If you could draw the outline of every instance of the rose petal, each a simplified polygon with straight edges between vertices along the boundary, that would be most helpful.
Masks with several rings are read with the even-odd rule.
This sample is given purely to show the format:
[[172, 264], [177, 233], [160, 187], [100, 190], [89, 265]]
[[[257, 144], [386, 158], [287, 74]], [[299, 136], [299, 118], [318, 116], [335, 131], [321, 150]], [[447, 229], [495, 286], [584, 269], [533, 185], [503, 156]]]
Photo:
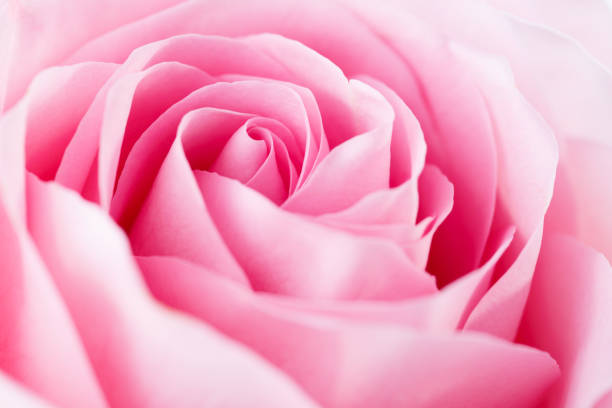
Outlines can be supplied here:
[[512, 251], [517, 252], [530, 234], [541, 222], [546, 212], [551, 199], [558, 159], [558, 149], [553, 132], [517, 90], [509, 67], [499, 60], [453, 43], [452, 48], [455, 56], [472, 70], [476, 82], [484, 97], [494, 127], [498, 161], [498, 200], [492, 229], [505, 229], [507, 224], [516, 226], [519, 239], [513, 246]]
[[399, 96], [392, 90], [383, 83], [373, 78], [365, 76], [360, 76], [357, 78], [371, 86], [383, 95], [393, 108], [395, 115], [393, 126], [393, 134], [391, 142], [390, 186], [394, 187], [411, 178], [416, 178], [422, 170], [425, 163], [426, 145], [424, 137], [418, 120]]
[[450, 212], [453, 204], [453, 186], [448, 180], [435, 166], [426, 165], [418, 181], [422, 194], [419, 211], [419, 222], [416, 223], [416, 208], [414, 208], [414, 190], [415, 180], [409, 180], [397, 188], [377, 191], [364, 197], [355, 204], [347, 209], [336, 213], [326, 214], [316, 217], [316, 221], [353, 234], [386, 238], [394, 241], [399, 245], [418, 268], [425, 269], [429, 255], [431, 240], [439, 225], [443, 222]]
[[612, 306], [612, 269], [605, 257], [571, 237], [552, 234], [545, 237], [519, 335], [519, 341], [549, 352], [559, 364], [562, 374], [560, 379], [553, 387], [547, 396], [547, 406], [593, 406], [602, 395], [612, 387], [612, 353], [609, 346], [612, 342], [612, 322], [609, 317]]
[[612, 390], [610, 390], [600, 398], [594, 406], [594, 408], [608, 408], [612, 407]]
[[[244, 1], [229, 9], [222, 4], [202, 3], [188, 3], [169, 9], [146, 20], [120, 28], [86, 45], [73, 57], [72, 61], [87, 59], [91, 56], [109, 61], [122, 60], [133, 48], [144, 43], [186, 32], [235, 36], [260, 32], [273, 32], [298, 40], [330, 59], [348, 75], [368, 75], [385, 83], [399, 95], [413, 110], [423, 126], [426, 134], [436, 135], [440, 140], [430, 136], [428, 142], [432, 155], [430, 160], [441, 168], [455, 186], [455, 209], [437, 236], [440, 243], [435, 245], [435, 259], [448, 261], [436, 269], [452, 271], [454, 277], [475, 268], [481, 259], [494, 208], [495, 196], [495, 157], [486, 110], [477, 91], [466, 83], [462, 73], [457, 73], [446, 49], [440, 46], [439, 38], [433, 38], [418, 20], [401, 18], [392, 10], [368, 10], [358, 13], [352, 1], [349, 10], [328, 1], [312, 1], [307, 4], [294, 1], [271, 1]], [[460, 241], [453, 238], [458, 235], [466, 237]], [[478, 183], [474, 182], [474, 174], [478, 174]], [[413, 65], [407, 66], [409, 60]]]
[[[270, 35], [261, 35], [238, 40], [190, 35], [185, 35], [146, 45], [133, 51], [124, 66], [142, 68], [165, 61], [176, 61], [193, 66], [215, 75], [220, 75], [223, 80], [234, 80], [238, 77], [243, 80], [252, 79], [248, 76], [276, 78], [307, 86], [310, 90], [291, 85], [302, 97], [310, 117], [316, 144], [321, 151], [327, 143], [321, 134], [322, 129], [319, 118], [318, 107], [322, 109], [326, 119], [326, 126], [330, 127], [336, 137], [341, 130], [344, 138], [355, 134], [352, 130], [356, 125], [348, 118], [352, 115], [348, 82], [339, 69], [329, 61], [298, 43], [278, 36]], [[318, 152], [312, 147], [308, 147], [312, 142], [310, 137], [300, 139], [306, 148], [305, 170], [309, 173]], [[311, 98], [310, 89], [314, 92], [318, 100], [312, 104], [308, 103]], [[308, 69], [304, 69], [303, 61], [309, 62]], [[221, 74], [232, 73], [233, 77]]]
[[[0, 366], [2, 370], [48, 400], [63, 406], [73, 408], [88, 406], [104, 408], [107, 404], [89, 364], [81, 342], [63, 302], [51, 280], [45, 266], [39, 257], [25, 230], [25, 225], [12, 222], [0, 202], [0, 262], [2, 294], [0, 308], [1, 317], [2, 349], [0, 356]], [[61, 367], [62, 375], [58, 375], [58, 367]], [[20, 405], [7, 404], [11, 407]]]
[[191, 167], [197, 169], [207, 169], [212, 165], [222, 150], [229, 137], [244, 123], [255, 116], [250, 114], [215, 108], [207, 107], [192, 110], [188, 112], [181, 118], [176, 132], [177, 138], [181, 140], [186, 157]]
[[116, 65], [105, 63], [83, 63], [72, 66], [51, 68], [44, 71], [35, 78], [26, 95], [27, 101], [26, 167], [30, 171], [45, 180], [53, 179], [65, 150], [77, 128], [78, 124], [102, 86], [116, 69]]
[[519, 255], [509, 267], [504, 269], [504, 273], [495, 283], [479, 302], [470, 315], [465, 325], [466, 330], [485, 332], [504, 339], [515, 339], [527, 299], [540, 247], [542, 236], [542, 226], [540, 226], [527, 241]]
[[[54, 177], [62, 156], [80, 120], [101, 86], [116, 68], [115, 64], [88, 62], [72, 66], [51, 68], [40, 73], [33, 81], [27, 91], [25, 98], [9, 112], [5, 113], [0, 120], [0, 134], [12, 136], [2, 138], [0, 151], [3, 155], [0, 161], [5, 164], [2, 173], [10, 175], [0, 182], [8, 184], [4, 196], [11, 199], [21, 200], [16, 211], [23, 213], [24, 163], [28, 169], [44, 179], [50, 179]], [[8, 202], [9, 211], [13, 210]]]
[[394, 114], [392, 108], [380, 94], [368, 85], [356, 80], [351, 80], [350, 85], [354, 96], [356, 123], [357, 129], [368, 129], [363, 133], [355, 136], [334, 148], [317, 166], [306, 181], [283, 205], [286, 210], [314, 215], [341, 210], [346, 208], [368, 193], [389, 187], [389, 177], [390, 147]]
[[10, 407], [33, 408], [51, 408], [51, 406], [41, 400], [28, 391], [4, 376], [5, 375], [0, 375], [0, 403], [4, 406]]
[[8, 217], [19, 223], [25, 223], [25, 139], [27, 114], [25, 101], [9, 112], [0, 117], [0, 134], [5, 135], [10, 135], [13, 137], [0, 137], [0, 204], [6, 212]]
[[354, 92], [354, 86], [350, 85], [343, 73], [333, 62], [300, 43], [281, 36], [270, 34], [261, 34], [245, 38], [243, 41], [271, 57], [289, 73], [288, 80], [310, 90], [315, 97], [322, 117], [326, 136], [332, 148], [347, 140], [352, 136], [360, 132], [360, 125], [346, 119], [353, 117], [352, 97]]
[[123, 75], [115, 78], [99, 96], [90, 110], [81, 122], [73, 139], [67, 149], [57, 174], [57, 181], [70, 188], [80, 191], [84, 188], [87, 176], [98, 152], [98, 178], [91, 181], [99, 186], [89, 189], [95, 191], [94, 201], [99, 201], [103, 208], [108, 208], [114, 187], [122, 146], [127, 149], [133, 144], [143, 130], [156, 119], [159, 114], [194, 90], [211, 82], [211, 77], [192, 67], [174, 62], [158, 64], [142, 72]]
[[250, 132], [252, 136], [264, 141], [268, 149], [268, 154], [258, 171], [244, 184], [263, 194], [279, 205], [286, 199], [291, 192], [291, 184], [297, 180], [297, 172], [282, 141], [268, 129], [262, 128], [252, 128]]
[[533, 406], [558, 374], [555, 362], [545, 353], [478, 334], [427, 333], [414, 331], [404, 326], [375, 323], [364, 323], [303, 313], [271, 304], [262, 297], [242, 289], [195, 266], [176, 259], [154, 257], [139, 259], [148, 283], [159, 298], [171, 305], [194, 314], [256, 350], [291, 375], [314, 398], [326, 407], [440, 407], [491, 406], [502, 407]]
[[[612, 117], [609, 113], [612, 108], [612, 73], [584, 50], [577, 42], [557, 31], [514, 18], [509, 14], [501, 12], [483, 1], [460, 1], [449, 4], [445, 1], [413, 0], [408, 3], [404, 1], [394, 1], [396, 8], [406, 10], [431, 24], [454, 40], [477, 47], [485, 52], [503, 55], [508, 61], [516, 77], [517, 86], [529, 101], [554, 129], [558, 137], [594, 140], [610, 145], [611, 141]], [[598, 37], [605, 41], [605, 32], [597, 31]], [[581, 4], [575, 8], [588, 9], [588, 5]], [[563, 6], [555, 6], [550, 11], [561, 10]], [[572, 17], [565, 20], [579, 21]]]
[[264, 140], [252, 138], [248, 132], [246, 125], [243, 125], [229, 138], [210, 168], [211, 171], [218, 173], [227, 177], [233, 178], [245, 183], [252, 178], [262, 165], [268, 156], [268, 149]]
[[254, 289], [307, 298], [336, 298], [353, 299], [382, 298], [387, 299], [408, 297], [435, 291], [435, 285], [431, 276], [413, 266], [397, 246], [380, 239], [354, 236], [321, 226], [299, 216], [282, 210], [259, 194], [235, 181], [212, 173], [195, 171], [195, 175], [208, 209], [222, 237], [247, 274]]
[[487, 106], [495, 132], [498, 162], [498, 197], [491, 235], [494, 239], [499, 232], [503, 232], [510, 226], [515, 226], [517, 232], [513, 243], [498, 266], [498, 275], [505, 274], [485, 297], [468, 322], [468, 328], [487, 331], [508, 339], [514, 338], [529, 289], [531, 277], [535, 263], [541, 225], [551, 199], [558, 157], [557, 145], [554, 136], [548, 126], [523, 98], [514, 85], [511, 74], [505, 65], [490, 57], [453, 44], [453, 52], [460, 61], [470, 67]]
[[612, 240], [609, 235], [612, 230], [612, 216], [610, 212], [612, 205], [612, 187], [610, 183], [610, 174], [612, 174], [612, 148], [603, 145], [578, 141], [561, 141], [560, 146], [560, 164], [557, 172], [556, 183], [552, 202], [546, 218], [546, 228], [551, 231], [561, 232], [575, 237], [603, 253], [608, 259], [612, 261]]
[[508, 12], [516, 16], [544, 26], [556, 29], [576, 40], [609, 68], [612, 68], [612, 53], [606, 39], [612, 37], [612, 20], [611, 3], [604, 0], [589, 0], [578, 3], [572, 1], [540, 0], [536, 2], [526, 2], [518, 0], [486, 0], [497, 8]]
[[[188, 407], [207, 405], [228, 406], [313, 407], [306, 397], [280, 373], [244, 348], [193, 320], [164, 308], [151, 300], [146, 291], [124, 235], [103, 212], [58, 185], [41, 183], [30, 177], [28, 185], [28, 207], [31, 232], [71, 313], [101, 385], [111, 405], [119, 407], [164, 407], [170, 404]], [[241, 384], [240, 394], [235, 392], [236, 380]]]
[[[496, 170], [495, 144], [485, 104], [480, 94], [471, 82], [465, 69], [456, 61], [443, 38], [430, 31], [420, 22], [404, 12], [396, 12], [394, 8], [386, 7], [372, 8], [370, 4], [355, 2], [349, 6], [368, 28], [376, 32], [384, 42], [382, 46], [392, 50], [400, 57], [405, 70], [417, 83], [411, 88], [390, 85], [400, 95], [419, 119], [426, 138], [428, 150], [428, 162], [436, 164], [454, 185], [455, 190], [453, 211], [433, 239], [429, 268], [439, 279], [440, 284], [445, 284], [475, 267], [480, 263], [495, 204]], [[386, 81], [389, 73], [381, 70], [374, 76]], [[457, 235], [464, 238], [457, 241]]]
[[443, 288], [436, 293], [402, 301], [389, 302], [377, 301], [344, 302], [340, 301], [322, 302], [302, 301], [298, 299], [267, 296], [267, 301], [276, 304], [280, 307], [313, 313], [375, 323], [393, 323], [417, 329], [432, 331], [454, 331], [463, 327], [467, 318], [473, 309], [488, 289], [495, 266], [512, 241], [513, 231], [509, 230], [500, 243], [497, 252], [480, 268], [467, 274]]
[[180, 257], [213, 269], [234, 280], [248, 286], [248, 280], [219, 235], [203, 201], [199, 190], [183, 151], [179, 129], [179, 136], [164, 161], [157, 175], [146, 200], [131, 229], [129, 235], [134, 253], [138, 255], [171, 255]]
[[11, 44], [5, 57], [0, 60], [0, 71], [6, 75], [6, 89], [0, 96], [1, 101], [6, 91], [5, 108], [10, 108], [22, 95], [31, 79], [45, 67], [57, 64], [77, 47], [101, 34], [117, 27], [178, 3], [181, 0], [157, 0], [127, 4], [119, 0], [111, 0], [103, 4], [95, 0], [70, 0], [61, 4], [40, 2], [29, 3], [23, 2], [9, 2], [2, 14], [11, 24], [0, 33], [2, 44]]
[[[381, 225], [398, 224], [414, 225], [416, 223], [418, 207], [418, 193], [416, 193], [415, 180], [409, 180], [397, 187], [381, 190], [377, 190], [364, 196], [358, 201], [346, 209], [335, 212], [322, 214], [316, 217], [317, 220], [327, 222], [339, 224]], [[452, 189], [452, 185], [448, 184], [449, 188]]]
[[[230, 73], [260, 76], [290, 81], [309, 89], [315, 94], [324, 118], [325, 127], [333, 146], [344, 141], [353, 134], [351, 121], [346, 118], [351, 116], [348, 82], [340, 70], [330, 61], [299, 43], [273, 34], [263, 34], [236, 40], [227, 38], [215, 37], [202, 38], [201, 36], [189, 35], [160, 42], [160, 52], [156, 60], [177, 60], [200, 68], [214, 75]], [[89, 59], [81, 55], [71, 57], [72, 60]], [[168, 37], [189, 31], [177, 30], [177, 33], [169, 33]], [[118, 50], [124, 50], [123, 45], [119, 45]], [[162, 40], [164, 36], [155, 38]]]
[[210, 107], [241, 112], [270, 118], [280, 122], [289, 128], [293, 135], [302, 135], [302, 140], [311, 139], [308, 116], [301, 98], [294, 90], [280, 83], [250, 80], [231, 83], [216, 83], [195, 91], [162, 114], [145, 132], [134, 146], [118, 183], [111, 207], [111, 213], [124, 227], [129, 228], [153, 181], [156, 173], [171, 145], [178, 125], [183, 115], [192, 110], [204, 107]]

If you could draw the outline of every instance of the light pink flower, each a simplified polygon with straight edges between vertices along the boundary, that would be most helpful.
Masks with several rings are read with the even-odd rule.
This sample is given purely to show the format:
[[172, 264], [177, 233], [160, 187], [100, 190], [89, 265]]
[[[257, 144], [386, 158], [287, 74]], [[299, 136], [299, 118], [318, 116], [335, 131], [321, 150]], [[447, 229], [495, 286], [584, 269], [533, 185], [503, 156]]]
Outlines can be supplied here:
[[612, 400], [612, 187], [609, 176], [612, 172], [612, 13], [601, 2], [388, 0], [381, 3], [356, 0], [187, 0], [4, 1], [0, 7], [0, 398], [2, 406], [63, 407], [608, 407]]

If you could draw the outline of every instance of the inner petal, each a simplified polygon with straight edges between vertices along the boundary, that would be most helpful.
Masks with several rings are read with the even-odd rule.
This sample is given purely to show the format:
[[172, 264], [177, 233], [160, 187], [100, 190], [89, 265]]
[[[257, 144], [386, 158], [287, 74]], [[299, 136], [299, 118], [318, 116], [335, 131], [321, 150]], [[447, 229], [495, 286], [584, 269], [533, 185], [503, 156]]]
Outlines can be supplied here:
[[252, 190], [234, 180], [213, 173], [198, 171], [195, 175], [208, 210], [226, 244], [244, 270], [255, 290], [311, 299], [400, 299], [435, 292], [435, 284], [432, 276], [417, 268], [394, 243], [374, 237], [360, 237], [315, 223], [302, 216], [285, 211]]
[[[275, 83], [252, 80], [229, 83], [218, 83], [206, 86], [194, 92], [164, 112], [143, 134], [135, 144], [127, 159], [126, 164], [118, 182], [111, 206], [111, 214], [127, 229], [136, 215], [154, 179], [156, 173], [172, 143], [181, 119], [189, 112], [199, 108], [209, 107], [241, 112], [253, 115], [273, 118], [287, 126], [299, 141], [311, 138], [308, 117], [305, 111], [303, 102], [298, 93], [280, 83]], [[302, 138], [296, 136], [302, 134]]]
[[278, 205], [285, 201], [295, 186], [297, 179], [297, 172], [292, 162], [289, 157], [287, 150], [280, 140], [267, 129], [263, 128], [254, 128], [249, 130], [250, 136], [256, 139], [265, 141], [268, 154], [266, 159], [258, 170], [245, 184], [265, 195]]
[[262, 165], [268, 156], [269, 152], [269, 148], [264, 140], [252, 138], [247, 130], [246, 125], [243, 125], [231, 136], [209, 170], [225, 176], [236, 179], [244, 183], [251, 179]]

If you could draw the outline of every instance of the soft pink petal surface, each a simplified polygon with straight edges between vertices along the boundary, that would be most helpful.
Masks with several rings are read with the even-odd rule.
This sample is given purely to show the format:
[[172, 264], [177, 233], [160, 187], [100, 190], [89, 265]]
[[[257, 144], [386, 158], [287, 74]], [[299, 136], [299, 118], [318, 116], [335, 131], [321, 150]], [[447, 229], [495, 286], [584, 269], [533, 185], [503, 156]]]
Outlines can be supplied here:
[[612, 3], [606, 0], [585, 0], [578, 2], [571, 0], [542, 0], [534, 1], [512, 0], [486, 0], [497, 8], [534, 23], [556, 29], [576, 40], [610, 69], [612, 66], [612, 52], [608, 40], [612, 35]]
[[11, 107], [24, 92], [29, 82], [40, 70], [51, 65], [57, 64], [84, 43], [118, 26], [135, 20], [178, 3], [180, 0], [156, 0], [144, 2], [131, 2], [127, 4], [122, 1], [114, 0], [102, 3], [96, 0], [71, 0], [64, 2], [26, 2], [8, 1], [2, 10], [2, 16], [16, 24], [10, 29], [0, 31], [2, 44], [10, 44], [0, 63], [0, 71], [6, 75], [5, 108]]
[[177, 259], [157, 257], [139, 258], [148, 283], [156, 296], [169, 304], [192, 313], [254, 349], [288, 373], [314, 398], [326, 407], [437, 407], [492, 406], [501, 407], [534, 406], [557, 375], [556, 364], [545, 353], [477, 334], [427, 333], [392, 324], [368, 323], [314, 315], [279, 306], [193, 265]]
[[[0, 255], [1, 283], [3, 294], [0, 310], [2, 330], [2, 353], [0, 353], [0, 366], [2, 370], [38, 394], [50, 401], [66, 407], [75, 407], [89, 406], [102, 408], [108, 407], [85, 353], [83, 346], [66, 307], [25, 229], [25, 225], [10, 220], [6, 211], [0, 205]], [[59, 366], [63, 375], [57, 375]]]
[[612, 385], [612, 321], [610, 313], [612, 306], [612, 269], [609, 262], [600, 254], [570, 237], [553, 234], [545, 236], [534, 279], [519, 336], [519, 341], [549, 352], [560, 366], [562, 375], [548, 395], [545, 406], [552, 407], [582, 407], [593, 406]]
[[596, 143], [591, 143], [584, 141], [562, 141], [560, 145], [560, 161], [555, 184], [555, 193], [546, 220], [546, 227], [552, 230], [573, 236], [604, 254], [608, 260], [612, 260], [612, 240], [609, 235], [612, 230], [612, 184], [609, 177], [612, 172], [612, 148]]
[[[498, 54], [507, 59], [515, 75], [518, 88], [556, 131], [558, 136], [564, 138], [596, 140], [609, 145], [612, 141], [609, 136], [612, 128], [612, 117], [608, 114], [612, 106], [612, 72], [585, 51], [577, 42], [558, 31], [543, 26], [518, 19], [491, 6], [487, 1], [471, 0], [448, 2], [441, 0], [416, 0], [406, 1], [390, 0], [396, 8], [412, 13], [427, 22], [453, 39], [493, 54]], [[579, 23], [581, 13], [592, 13], [592, 0], [568, 6], [580, 10], [563, 18], [570, 24]], [[550, 19], [567, 7], [562, 4], [551, 6]], [[601, 42], [606, 42], [606, 35], [604, 30], [596, 30]], [[582, 29], [595, 29], [599, 24], [595, 21]], [[598, 18], [607, 19], [605, 6], [599, 6], [603, 11]], [[534, 4], [543, 2], [533, 1], [524, 4]]]
[[52, 408], [52, 406], [44, 402], [35, 396], [29, 391], [23, 388], [8, 378], [4, 375], [0, 375], [0, 404], [9, 407], [36, 408]]
[[490, 237], [495, 240], [496, 235], [510, 227], [516, 227], [515, 239], [499, 265], [497, 278], [502, 275], [474, 312], [466, 327], [486, 331], [510, 339], [514, 338], [528, 293], [538, 251], [541, 226], [552, 196], [558, 156], [557, 145], [553, 134], [547, 125], [516, 89], [511, 73], [503, 63], [489, 56], [454, 45], [453, 50], [458, 59], [472, 70], [474, 79], [484, 97], [494, 129], [498, 161], [498, 186], [496, 208]]
[[174, 143], [156, 177], [150, 192], [130, 231], [130, 240], [135, 255], [171, 255], [195, 262], [219, 272], [232, 279], [248, 285], [248, 280], [224, 242], [209, 214], [184, 153], [179, 132], [179, 137]]
[[54, 178], [65, 150], [74, 134], [81, 119], [91, 104], [94, 98], [104, 83], [116, 69], [117, 65], [104, 63], [84, 63], [71, 66], [51, 68], [38, 75], [27, 93], [28, 103], [26, 138], [26, 166], [28, 170], [45, 180], [49, 180]]

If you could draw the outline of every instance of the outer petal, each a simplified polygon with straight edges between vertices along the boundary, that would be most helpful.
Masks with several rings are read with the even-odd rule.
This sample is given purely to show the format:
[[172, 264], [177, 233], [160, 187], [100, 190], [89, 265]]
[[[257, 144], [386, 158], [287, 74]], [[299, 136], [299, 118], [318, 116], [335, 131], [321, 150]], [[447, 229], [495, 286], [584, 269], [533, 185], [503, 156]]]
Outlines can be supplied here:
[[612, 261], [612, 185], [610, 178], [612, 171], [612, 148], [594, 143], [575, 141], [565, 141], [560, 143], [560, 163], [556, 178], [555, 191], [549, 212], [547, 214], [546, 225], [548, 229], [573, 236], [604, 254], [608, 259]]
[[1, 102], [6, 91], [5, 107], [9, 108], [21, 97], [31, 79], [43, 68], [57, 64], [77, 47], [101, 34], [118, 26], [135, 20], [179, 2], [181, 0], [155, 0], [144, 2], [134, 2], [126, 3], [120, 0], [113, 0], [102, 2], [95, 0], [71, 0], [62, 2], [52, 1], [38, 1], [32, 2], [14, 1], [2, 2], [2, 19], [9, 22], [0, 32], [0, 39], [3, 51], [0, 63], [0, 75], [0, 91], [6, 86], [5, 92], [0, 93]]
[[612, 385], [612, 321], [609, 314], [612, 309], [612, 267], [602, 255], [569, 237], [552, 234], [545, 237], [519, 336], [519, 341], [549, 352], [560, 365], [562, 375], [549, 394], [546, 407], [592, 407]]
[[[174, 313], [152, 301], [145, 290], [125, 237], [108, 216], [73, 193], [53, 184], [44, 184], [31, 177], [28, 183], [28, 203], [30, 229], [74, 320], [101, 385], [111, 405], [118, 407], [166, 407], [170, 405], [185, 407], [215, 406], [224, 407], [264, 406], [269, 407], [314, 407], [300, 391], [275, 369], [243, 348], [206, 327], [182, 315]], [[240, 383], [240, 393], [236, 393], [236, 380]]]
[[48, 404], [39, 399], [32, 394], [4, 376], [5, 375], [0, 375], [0, 405], [8, 407], [33, 408], [53, 408]]
[[51, 68], [40, 73], [34, 80], [27, 93], [26, 168], [44, 180], [49, 180], [54, 178], [65, 150], [73, 136], [80, 121], [99, 91], [117, 67], [115, 64], [101, 63], [83, 63], [70, 66]]
[[[0, 359], [0, 366], [2, 370], [48, 400], [67, 408], [79, 408], [85, 406], [103, 408], [107, 406], [78, 335], [63, 301], [48, 274], [47, 270], [25, 230], [25, 225], [10, 220], [0, 202], [0, 289], [2, 293], [0, 304], [0, 342], [1, 346]], [[61, 367], [62, 375], [58, 375], [58, 367]], [[7, 407], [20, 406], [8, 404]]]
[[[476, 47], [486, 52], [506, 57], [516, 77], [518, 88], [543, 116], [556, 132], [558, 137], [595, 140], [611, 145], [612, 117], [609, 113], [612, 108], [612, 73], [590, 55], [576, 42], [559, 32], [515, 18], [494, 8], [485, 1], [475, 0], [449, 2], [442, 0], [412, 0], [408, 1], [390, 0], [399, 9], [405, 10], [421, 18], [453, 39]], [[607, 38], [604, 32], [596, 31], [607, 47]], [[586, 8], [581, 1], [574, 6], [581, 9]], [[556, 2], [550, 12], [554, 13], [557, 7]], [[575, 20], [573, 15], [565, 20]]]
[[80, 120], [100, 88], [116, 68], [115, 64], [87, 62], [66, 67], [56, 67], [41, 72], [31, 83], [23, 100], [9, 112], [3, 114], [0, 120], [0, 163], [2, 174], [0, 181], [0, 189], [9, 211], [22, 214], [25, 207], [23, 200], [25, 167], [46, 180], [54, 177], [62, 156]]
[[612, 407], [612, 390], [610, 390], [599, 399], [595, 405], [594, 408], [608, 408]]
[[[116, 179], [119, 162], [122, 145], [128, 152], [145, 128], [171, 105], [183, 98], [191, 92], [212, 81], [210, 76], [192, 67], [173, 62], [158, 64], [142, 72], [120, 75], [127, 66], [123, 66], [99, 94], [89, 110], [80, 123], [65, 153], [57, 173], [56, 181], [80, 192], [84, 191], [88, 199], [99, 202], [103, 208], [108, 209]], [[97, 176], [90, 180], [92, 174]]]
[[347, 320], [303, 313], [274, 304], [204, 270], [176, 259], [152, 257], [139, 259], [148, 282], [156, 296], [171, 305], [190, 312], [251, 347], [287, 372], [324, 406], [332, 408], [403, 407], [535, 407], [542, 394], [557, 376], [557, 369], [553, 360], [544, 353], [479, 334], [469, 333], [458, 334], [442, 333], [435, 334], [413, 331], [405, 326]]
[[491, 235], [493, 239], [499, 232], [503, 232], [510, 226], [517, 226], [516, 238], [498, 267], [499, 275], [504, 274], [475, 310], [466, 327], [490, 332], [509, 339], [514, 337], [527, 296], [537, 256], [541, 226], [552, 196], [556, 167], [558, 158], [557, 145], [549, 127], [517, 91], [511, 74], [505, 65], [490, 57], [455, 45], [452, 50], [460, 61], [470, 68], [486, 102], [494, 126], [498, 160], [498, 197]]
[[575, 39], [591, 53], [609, 68], [612, 68], [612, 52], [608, 41], [612, 36], [612, 3], [608, 0], [585, 0], [578, 2], [571, 0], [542, 0], [534, 1], [512, 0], [486, 0], [498, 8], [528, 21], [556, 29]]

